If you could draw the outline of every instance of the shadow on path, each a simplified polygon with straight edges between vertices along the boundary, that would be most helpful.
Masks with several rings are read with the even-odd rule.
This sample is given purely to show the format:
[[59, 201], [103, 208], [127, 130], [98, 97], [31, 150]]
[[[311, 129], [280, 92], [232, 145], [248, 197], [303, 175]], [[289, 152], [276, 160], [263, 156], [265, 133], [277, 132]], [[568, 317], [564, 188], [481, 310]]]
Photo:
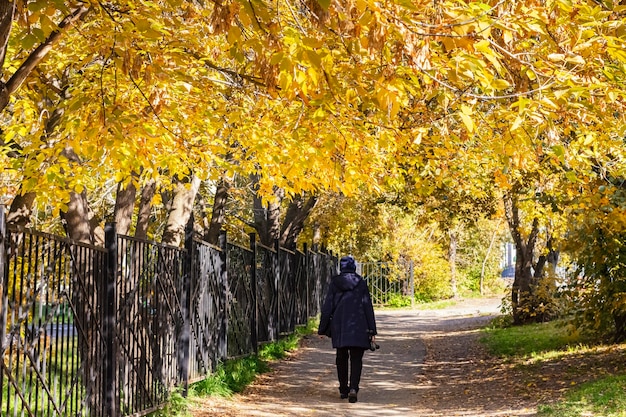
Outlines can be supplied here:
[[364, 360], [364, 366], [358, 402], [353, 404], [339, 398], [334, 361], [334, 351], [328, 338], [316, 335], [305, 338], [302, 347], [287, 360], [276, 363], [271, 372], [262, 376], [243, 394], [230, 401], [216, 401], [201, 405], [202, 409], [195, 412], [194, 417], [223, 416], [256, 416], [260, 417], [293, 416], [389, 416], [531, 416], [527, 410], [501, 410], [495, 406], [491, 407], [487, 395], [485, 403], [464, 405], [462, 398], [446, 398], [441, 396], [453, 394], [439, 388], [445, 388], [447, 381], [430, 380], [426, 375], [428, 368], [454, 367], [457, 360], [467, 360], [467, 358], [447, 358], [445, 363], [426, 363], [428, 341], [445, 334], [466, 331], [483, 326], [498, 313], [500, 300], [480, 300], [470, 300], [457, 307], [439, 311], [403, 310], [389, 310], [375, 311], [379, 332], [377, 340], [381, 348], [375, 352], [367, 351]]

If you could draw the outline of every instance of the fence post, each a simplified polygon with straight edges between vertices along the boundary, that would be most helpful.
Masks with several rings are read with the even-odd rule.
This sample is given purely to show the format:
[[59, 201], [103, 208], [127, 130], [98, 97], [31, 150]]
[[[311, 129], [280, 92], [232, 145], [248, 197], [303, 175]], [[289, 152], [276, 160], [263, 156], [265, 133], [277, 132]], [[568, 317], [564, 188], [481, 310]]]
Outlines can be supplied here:
[[274, 260], [273, 270], [274, 274], [274, 279], [276, 303], [275, 311], [274, 311], [276, 327], [276, 331], [275, 340], [279, 339], [281, 332], [281, 317], [280, 313], [281, 297], [281, 291], [280, 287], [281, 283], [280, 252], [280, 245], [278, 239], [274, 239], [274, 249], [276, 253]]
[[104, 284], [103, 288], [105, 292], [105, 304], [103, 307], [103, 333], [106, 350], [103, 360], [104, 378], [103, 390], [104, 410], [107, 417], [117, 417], [119, 410], [119, 397], [117, 383], [117, 368], [118, 368], [115, 338], [116, 314], [116, 282], [118, 255], [117, 252], [117, 240], [116, 223], [112, 222], [107, 222], [105, 226], [105, 246], [107, 250], [107, 257]]
[[250, 233], [250, 248], [252, 253], [250, 269], [251, 289], [253, 300], [253, 312], [251, 315], [251, 341], [255, 355], [258, 354], [258, 329], [257, 327], [258, 319], [257, 274], [257, 256], [256, 237], [255, 233]]
[[310, 298], [309, 291], [310, 291], [308, 263], [308, 250], [307, 245], [308, 244], [304, 243], [303, 248], [304, 259], [303, 263], [304, 277], [306, 289], [305, 292], [305, 298], [303, 301], [305, 304], [305, 310], [306, 324], [308, 321], [311, 317], [310, 314], [310, 308], [309, 304], [310, 302]]
[[185, 229], [185, 243], [184, 241], [185, 250], [183, 254], [183, 273], [181, 285], [181, 309], [183, 324], [178, 339], [178, 347], [179, 383], [182, 383], [183, 391], [183, 396], [187, 397], [189, 378], [189, 368], [190, 354], [189, 350], [190, 344], [190, 320], [191, 296], [190, 298], [192, 280], [193, 244], [193, 228], [194, 218], [193, 213], [190, 216]]
[[219, 359], [225, 359], [228, 355], [228, 337], [229, 315], [228, 311], [231, 300], [228, 281], [228, 254], [227, 235], [226, 231], [221, 231], [219, 237], [219, 245], [221, 249], [219, 256], [220, 260], [219, 271], [219, 283], [222, 293], [220, 299], [220, 303], [219, 310], [222, 315], [222, 321], [219, 327], [218, 352]]
[[[7, 236], [6, 223], [5, 209], [4, 205], [0, 205], [0, 282], [1, 286], [0, 313], [0, 375], [3, 375], [2, 368], [4, 365], [4, 361], [3, 361], [5, 348], [4, 344], [5, 338], [6, 326], [8, 307], [8, 284], [7, 280], [8, 260], [6, 249]], [[1, 400], [2, 398], [2, 391], [0, 391], [0, 404], [3, 404]], [[0, 381], [2, 381], [1, 376]]]

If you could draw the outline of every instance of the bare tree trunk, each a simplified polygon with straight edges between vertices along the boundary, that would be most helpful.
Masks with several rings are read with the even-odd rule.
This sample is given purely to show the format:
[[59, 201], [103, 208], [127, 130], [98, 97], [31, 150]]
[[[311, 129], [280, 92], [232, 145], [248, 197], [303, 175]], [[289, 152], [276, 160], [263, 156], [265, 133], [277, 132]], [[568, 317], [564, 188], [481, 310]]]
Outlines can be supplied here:
[[0, 0], [0, 104], [8, 103], [10, 94], [11, 94], [4, 82], [4, 75], [2, 71], [4, 67], [8, 44], [12, 27], [17, 1], [13, 0]]
[[[17, 2], [13, 0], [0, 0], [0, 71], [4, 66], [8, 43], [9, 40], [15, 13], [15, 10]], [[3, 74], [0, 72], [0, 83], [3, 78]]]
[[[282, 201], [284, 197], [284, 190], [276, 188], [274, 191], [276, 198], [275, 202], [268, 203], [266, 208], [263, 206], [263, 202], [260, 196], [255, 193], [253, 197], [254, 222], [254, 226], [259, 237], [260, 242], [265, 246], [272, 247], [274, 240], [280, 239], [280, 210]], [[256, 192], [258, 181], [258, 177], [252, 176], [253, 188]]]
[[211, 219], [205, 231], [204, 238], [207, 242], [216, 245], [218, 244], [219, 235], [225, 221], [226, 205], [229, 196], [230, 184], [226, 181], [222, 179], [218, 184], [215, 193], [212, 212]]
[[316, 222], [313, 226], [313, 237], [312, 241], [313, 245], [319, 245], [319, 242], [320, 244], [322, 238], [321, 233], [321, 229], [319, 223]]
[[175, 187], [172, 205], [162, 239], [162, 243], [174, 246], [179, 246], [184, 237], [185, 229], [187, 223], [192, 213], [193, 205], [200, 185], [200, 181], [197, 177], [193, 176], [188, 183], [179, 182]]
[[[7, 224], [25, 228], [29, 223], [33, 205], [37, 194], [34, 192], [27, 192], [23, 194], [17, 194], [12, 201], [7, 218]], [[20, 186], [20, 192], [22, 190]]]
[[117, 233], [123, 235], [128, 235], [130, 230], [134, 209], [137, 190], [132, 179], [124, 189], [122, 183], [118, 183], [115, 204], [115, 220]]
[[147, 236], [148, 227], [150, 223], [151, 203], [152, 200], [156, 191], [156, 182], [152, 180], [143, 186], [140, 200], [135, 231], [135, 237], [146, 240]]
[[516, 250], [515, 278], [512, 287], [511, 296], [513, 315], [513, 320], [515, 324], [520, 324], [525, 321], [524, 316], [532, 310], [533, 306], [529, 303], [532, 290], [531, 286], [532, 280], [533, 261], [534, 251], [539, 229], [539, 223], [537, 218], [533, 219], [532, 227], [526, 242], [523, 238], [521, 231], [521, 222], [519, 216], [519, 210], [516, 197], [515, 188], [504, 196], [505, 213], [511, 234], [515, 244]]
[[614, 340], [615, 343], [623, 343], [626, 339], [626, 313], [619, 310], [615, 310], [612, 314], [613, 319], [615, 327]]
[[81, 193], [71, 192], [67, 212], [61, 213], [62, 218], [65, 222], [68, 236], [71, 239], [79, 242], [93, 244], [94, 240], [92, 236], [90, 223], [89, 220], [89, 209], [85, 191]]
[[[85, 252], [72, 246], [73, 283], [72, 300], [76, 307], [75, 319], [84, 330], [78, 336], [78, 346], [82, 368], [82, 375], [85, 385], [88, 408], [94, 411], [98, 409], [96, 390], [97, 383], [94, 378], [95, 372], [99, 359], [97, 354], [94, 329], [94, 324], [98, 319], [93, 315], [93, 311], [90, 307], [93, 302], [93, 295], [96, 294], [96, 298], [103, 295], [98, 291], [99, 282], [102, 278], [93, 267], [93, 262]], [[65, 224], [67, 236], [71, 239], [82, 243], [95, 244], [96, 239], [93, 232], [89, 206], [85, 190], [81, 193], [71, 192], [67, 212], [62, 212], [61, 217]]]
[[311, 196], [304, 201], [304, 197], [301, 195], [295, 198], [288, 206], [281, 228], [280, 245], [288, 249], [295, 250], [296, 248], [297, 240], [304, 227], [305, 222], [318, 202], [317, 196]]
[[[66, 225], [68, 238], [84, 243], [88, 243], [101, 246], [104, 246], [104, 229], [100, 224], [100, 220], [94, 217], [88, 202], [86, 192], [84, 189], [80, 194], [73, 191], [70, 192], [70, 199], [67, 212], [60, 214]], [[80, 159], [71, 147], [67, 146], [63, 151], [63, 155], [70, 161], [77, 164], [81, 163]]]
[[451, 269], [451, 287], [453, 296], [455, 299], [458, 298], [457, 280], [456, 268], [456, 264], [458, 240], [458, 233], [454, 228], [449, 231], [449, 239], [450, 237], [449, 246], [449, 261]]

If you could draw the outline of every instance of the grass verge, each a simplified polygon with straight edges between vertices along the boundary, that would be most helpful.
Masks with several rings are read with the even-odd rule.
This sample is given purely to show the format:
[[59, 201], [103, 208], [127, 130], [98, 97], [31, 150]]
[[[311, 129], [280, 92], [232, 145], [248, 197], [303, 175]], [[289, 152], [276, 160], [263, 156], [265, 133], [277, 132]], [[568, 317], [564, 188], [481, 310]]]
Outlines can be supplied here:
[[[556, 375], [542, 374], [559, 363], [565, 363], [572, 378], [578, 376], [588, 379], [588, 375], [578, 375], [577, 370], [581, 373], [589, 370], [583, 361], [595, 363], [601, 368], [602, 356], [605, 352], [613, 350], [615, 346], [598, 346], [590, 347], [584, 344], [580, 336], [564, 323], [565, 322], [554, 322], [504, 328], [492, 327], [484, 329], [484, 335], [481, 340], [492, 354], [509, 361], [533, 374], [535, 379], [547, 380]], [[572, 387], [566, 391], [562, 398], [553, 403], [538, 405], [538, 417], [587, 417], [591, 416], [614, 417], [626, 417], [626, 376], [623, 369], [612, 364], [608, 372], [603, 371], [597, 379], [578, 384], [572, 381]]]
[[542, 354], [557, 350], [562, 350], [580, 343], [580, 338], [578, 333], [572, 331], [571, 327], [566, 326], [564, 322], [555, 321], [551, 322], [502, 328], [498, 327], [489, 327], [485, 329], [486, 334], [481, 340], [488, 348], [491, 354], [501, 357], [540, 357]]
[[543, 405], [539, 407], [539, 416], [552, 417], [582, 417], [591, 416], [614, 417], [626, 417], [626, 375], [611, 376], [600, 379], [593, 382], [583, 384], [567, 393], [563, 400], [555, 404], [547, 405]]

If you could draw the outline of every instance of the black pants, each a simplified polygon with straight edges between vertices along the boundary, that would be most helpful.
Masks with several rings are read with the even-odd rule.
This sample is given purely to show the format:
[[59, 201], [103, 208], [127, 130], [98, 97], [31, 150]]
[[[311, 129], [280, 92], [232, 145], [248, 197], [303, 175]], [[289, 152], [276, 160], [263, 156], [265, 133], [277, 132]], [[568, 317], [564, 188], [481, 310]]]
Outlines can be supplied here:
[[336, 349], [336, 362], [340, 393], [347, 394], [350, 389], [355, 389], [358, 393], [362, 369], [362, 361], [365, 349], [360, 347], [344, 347]]

